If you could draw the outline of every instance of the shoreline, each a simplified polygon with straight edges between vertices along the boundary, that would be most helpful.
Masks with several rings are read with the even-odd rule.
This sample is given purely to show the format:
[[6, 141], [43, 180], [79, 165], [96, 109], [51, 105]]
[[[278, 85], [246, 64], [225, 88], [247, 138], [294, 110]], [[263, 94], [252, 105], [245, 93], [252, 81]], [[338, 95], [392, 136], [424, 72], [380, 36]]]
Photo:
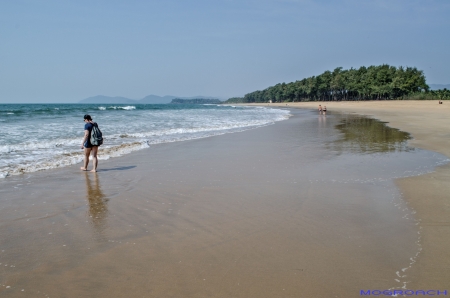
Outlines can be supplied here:
[[[339, 117], [331, 117], [325, 122], [309, 111], [291, 110], [293, 118], [257, 129], [184, 142], [161, 144], [101, 163], [98, 173], [79, 172], [79, 165], [14, 177], [8, 181], [0, 181], [0, 236], [0, 262], [13, 268], [0, 268], [0, 293], [6, 297], [22, 297], [21, 288], [27, 294], [75, 297], [86, 296], [109, 297], [130, 295], [176, 297], [295, 297], [302, 294], [308, 297], [359, 297], [360, 290], [389, 288], [410, 280], [410, 270], [406, 279], [395, 274], [406, 266], [417, 251], [417, 227], [412, 219], [404, 218], [413, 215], [390, 178], [384, 183], [359, 182], [361, 165], [374, 165], [372, 156], [355, 156], [330, 150], [325, 144], [338, 138], [334, 127]], [[369, 181], [383, 176], [383, 170], [376, 166], [365, 176]], [[401, 160], [380, 157], [384, 164]], [[447, 284], [436, 280], [436, 289]], [[408, 289], [417, 286], [408, 282]], [[297, 129], [303, 125], [307, 132]]]
[[[396, 179], [395, 183], [399, 187], [406, 202], [417, 212], [416, 216], [420, 223], [420, 238], [422, 250], [416, 262], [408, 275], [411, 279], [408, 287], [419, 289], [442, 289], [442, 285], [447, 285], [450, 278], [450, 197], [450, 163], [445, 165], [437, 166], [434, 172], [419, 176]], [[319, 104], [327, 106], [327, 115], [335, 111], [345, 113], [353, 113], [366, 116], [386, 122], [388, 126], [410, 133], [413, 138], [407, 142], [412, 146], [440, 153], [450, 158], [450, 105], [433, 100], [434, 101], [374, 101], [352, 102], [304, 102], [300, 103], [244, 104], [254, 106], [266, 106], [290, 108], [311, 109], [317, 110]]]
[[[0, 178], [68, 166], [79, 163], [83, 160], [84, 153], [79, 147], [84, 127], [78, 125], [78, 114], [88, 113], [101, 119], [100, 127], [104, 132], [105, 142], [99, 149], [100, 160], [116, 157], [160, 143], [182, 141], [241, 131], [283, 120], [287, 117], [288, 111], [268, 109], [250, 108], [242, 108], [236, 109], [229, 107], [214, 105], [188, 105], [177, 107], [167, 105], [151, 106], [143, 105], [137, 109], [126, 110], [124, 106], [119, 112], [114, 109], [104, 111], [98, 104], [94, 104], [89, 109], [83, 105], [71, 105], [67, 108], [60, 105], [56, 108], [40, 105], [27, 106], [21, 105], [16, 108], [8, 106], [5, 110], [10, 111], [12, 115], [4, 118], [6, 133], [0, 136]], [[51, 115], [55, 117], [52, 127], [52, 138], [43, 130], [35, 129]], [[25, 129], [26, 138], [19, 138], [21, 129]]]
[[[368, 116], [384, 121], [389, 122], [390, 126], [404, 131], [413, 135], [414, 139], [409, 141], [410, 144], [416, 147], [437, 152], [445, 155], [450, 158], [450, 139], [444, 139], [450, 137], [450, 129], [448, 129], [450, 122], [449, 118], [450, 114], [450, 102], [439, 105], [437, 100], [426, 100], [421, 101], [415, 100], [384, 100], [382, 101], [361, 101], [331, 102], [322, 101], [312, 102], [300, 102], [278, 103], [266, 104], [268, 103], [248, 104], [233, 104], [236, 105], [259, 106], [286, 108], [304, 108], [317, 110], [319, 104], [328, 106], [328, 115], [334, 111], [346, 113], [356, 113]], [[424, 117], [433, 123], [423, 121]], [[418, 123], [411, 123], [411, 121], [418, 121]], [[398, 117], [408, 117], [404, 119]], [[435, 133], [430, 136], [430, 132]]]

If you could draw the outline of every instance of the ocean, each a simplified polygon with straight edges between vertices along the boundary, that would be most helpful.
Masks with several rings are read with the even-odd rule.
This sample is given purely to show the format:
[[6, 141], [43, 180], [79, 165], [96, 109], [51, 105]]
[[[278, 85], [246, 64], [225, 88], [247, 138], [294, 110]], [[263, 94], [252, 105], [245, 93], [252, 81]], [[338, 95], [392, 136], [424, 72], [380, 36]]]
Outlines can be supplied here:
[[8, 176], [68, 166], [81, 162], [83, 158], [83, 151], [80, 147], [84, 131], [83, 115], [90, 114], [102, 131], [105, 140], [99, 151], [99, 159], [104, 160], [149, 147], [154, 144], [183, 141], [242, 131], [271, 124], [289, 118], [289, 110], [260, 107], [239, 107], [228, 105], [198, 105], [152, 104], [133, 105], [83, 104], [0, 104], [0, 179]]

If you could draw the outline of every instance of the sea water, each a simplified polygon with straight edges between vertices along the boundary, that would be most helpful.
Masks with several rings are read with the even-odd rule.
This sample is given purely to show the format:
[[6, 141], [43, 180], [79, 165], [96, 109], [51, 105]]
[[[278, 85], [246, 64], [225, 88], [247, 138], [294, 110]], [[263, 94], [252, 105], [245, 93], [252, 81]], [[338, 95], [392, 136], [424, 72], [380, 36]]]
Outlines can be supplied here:
[[88, 113], [99, 125], [104, 137], [104, 144], [100, 147], [99, 159], [107, 159], [122, 155], [160, 143], [182, 141], [241, 131], [266, 125], [289, 118], [289, 111], [285, 110], [260, 107], [240, 107], [224, 105], [157, 104], [153, 105], [70, 104], [0, 104], [0, 178], [18, 174], [66, 166], [82, 162], [83, 152], [81, 145], [84, 133], [84, 125], [83, 116]]

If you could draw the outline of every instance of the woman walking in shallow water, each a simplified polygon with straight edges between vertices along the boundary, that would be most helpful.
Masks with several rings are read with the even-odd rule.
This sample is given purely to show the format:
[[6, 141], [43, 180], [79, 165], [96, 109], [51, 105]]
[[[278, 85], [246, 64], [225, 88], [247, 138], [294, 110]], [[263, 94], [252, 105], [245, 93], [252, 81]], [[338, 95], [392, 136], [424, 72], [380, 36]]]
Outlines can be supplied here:
[[97, 156], [98, 146], [96, 146], [92, 145], [90, 141], [91, 133], [94, 123], [90, 115], [84, 115], [84, 120], [85, 124], [84, 131], [84, 137], [82, 143], [81, 148], [84, 149], [84, 166], [80, 168], [82, 169], [80, 170], [86, 171], [89, 163], [89, 157], [92, 153], [93, 168], [90, 172], [97, 172], [98, 159]]

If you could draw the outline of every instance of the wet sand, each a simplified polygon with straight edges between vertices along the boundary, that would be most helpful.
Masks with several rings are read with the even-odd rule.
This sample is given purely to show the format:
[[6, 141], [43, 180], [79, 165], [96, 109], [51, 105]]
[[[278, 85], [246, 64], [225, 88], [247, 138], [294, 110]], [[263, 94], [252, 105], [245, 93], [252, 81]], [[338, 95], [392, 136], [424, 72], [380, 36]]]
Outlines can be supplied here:
[[[312, 111], [293, 110], [293, 118], [269, 126], [243, 132], [197, 140], [159, 145], [119, 158], [101, 162], [98, 174], [80, 172], [78, 166], [8, 178], [0, 182], [0, 296], [6, 297], [360, 297], [360, 290], [399, 288], [410, 280], [426, 288], [441, 288], [447, 285], [438, 278], [448, 273], [442, 265], [427, 263], [420, 265], [426, 258], [437, 259], [428, 255], [427, 237], [431, 237], [424, 220], [418, 225], [412, 210], [404, 201], [393, 181], [397, 167], [403, 172], [420, 168], [435, 157], [424, 151], [374, 155], [353, 153], [334, 145], [341, 135], [334, 127], [340, 122], [339, 117], [318, 118]], [[427, 277], [412, 274], [413, 270], [420, 272], [439, 270], [430, 284], [421, 284]], [[423, 181], [423, 176], [399, 180], [402, 189], [409, 189], [402, 184]], [[407, 277], [397, 275], [402, 268], [407, 268]], [[421, 219], [423, 211], [411, 200]], [[420, 240], [420, 225], [426, 233]], [[410, 200], [408, 192], [403, 190], [405, 198]], [[411, 257], [417, 263], [410, 267]]]
[[[450, 164], [436, 168], [435, 172], [417, 177], [411, 177], [396, 180], [396, 184], [401, 188], [404, 198], [417, 212], [416, 217], [421, 221], [422, 235], [421, 239], [423, 251], [409, 274], [411, 280], [407, 287], [414, 289], [449, 289], [450, 276]], [[434, 151], [450, 157], [450, 101], [444, 101], [442, 105], [435, 101], [376, 101], [372, 102], [330, 102], [320, 103], [327, 106], [329, 115], [334, 112], [355, 113], [368, 116], [388, 122], [389, 126], [411, 133], [413, 137], [409, 144], [416, 147]], [[317, 109], [319, 103], [305, 102], [306, 103], [288, 103], [289, 107], [308, 108]], [[285, 103], [277, 105], [286, 107]], [[277, 106], [275, 103], [270, 106]]]

